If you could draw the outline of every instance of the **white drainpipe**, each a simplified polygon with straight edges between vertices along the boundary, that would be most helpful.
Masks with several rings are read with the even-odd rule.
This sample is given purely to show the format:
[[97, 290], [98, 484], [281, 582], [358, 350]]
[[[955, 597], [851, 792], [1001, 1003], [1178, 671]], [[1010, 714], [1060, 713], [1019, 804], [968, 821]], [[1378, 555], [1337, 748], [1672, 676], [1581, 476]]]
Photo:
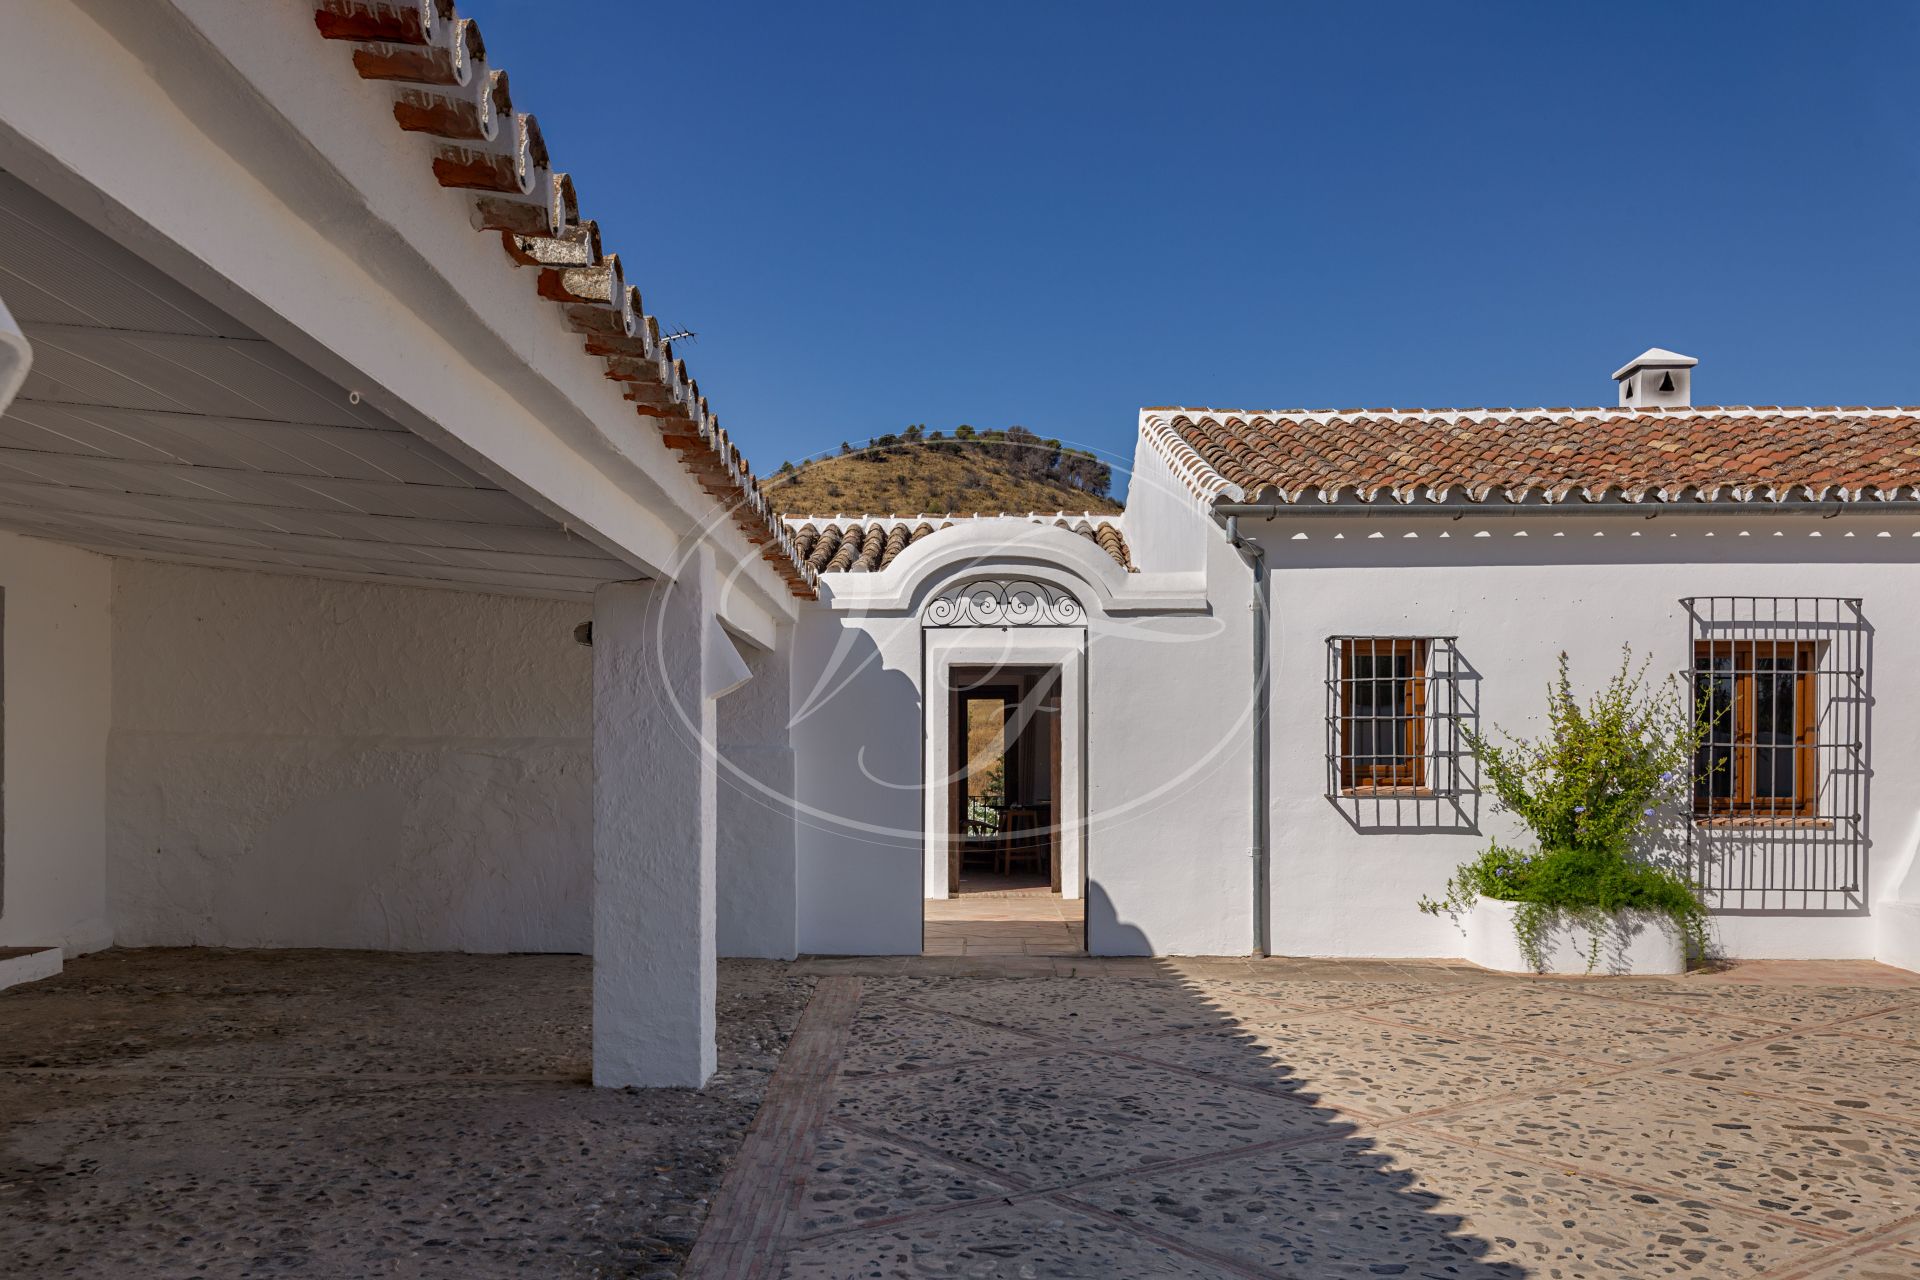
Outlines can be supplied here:
[[1269, 952], [1269, 895], [1271, 848], [1268, 763], [1271, 673], [1269, 659], [1271, 596], [1265, 554], [1257, 544], [1240, 537], [1237, 514], [1227, 514], [1224, 523], [1226, 537], [1247, 562], [1253, 577], [1252, 626], [1252, 684], [1253, 706], [1251, 752], [1252, 766], [1251, 854], [1252, 864], [1252, 957], [1265, 957]]

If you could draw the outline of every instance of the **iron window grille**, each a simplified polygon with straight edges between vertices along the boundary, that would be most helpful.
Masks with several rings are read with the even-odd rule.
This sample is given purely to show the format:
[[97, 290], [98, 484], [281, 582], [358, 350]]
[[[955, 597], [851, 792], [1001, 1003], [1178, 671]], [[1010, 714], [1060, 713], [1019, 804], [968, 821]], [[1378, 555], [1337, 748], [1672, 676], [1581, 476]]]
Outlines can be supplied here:
[[1328, 638], [1325, 687], [1326, 793], [1358, 825], [1414, 829], [1458, 829], [1471, 824], [1454, 803], [1465, 789], [1463, 725], [1474, 713], [1462, 691], [1465, 668], [1453, 637], [1336, 636]]
[[1871, 631], [1857, 598], [1708, 596], [1682, 599], [1692, 634], [1687, 686], [1705, 739], [1696, 758], [1690, 848], [1703, 887], [1717, 909], [1753, 911], [1859, 909], [1863, 900]]

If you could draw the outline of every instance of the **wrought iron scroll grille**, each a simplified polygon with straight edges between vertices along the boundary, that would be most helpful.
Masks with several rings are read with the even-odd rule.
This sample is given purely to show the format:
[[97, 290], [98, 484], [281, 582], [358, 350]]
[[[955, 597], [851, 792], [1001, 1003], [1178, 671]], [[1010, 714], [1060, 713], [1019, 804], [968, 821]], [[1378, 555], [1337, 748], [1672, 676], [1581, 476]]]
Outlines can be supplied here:
[[1707, 740], [1696, 762], [1693, 814], [1688, 833], [1692, 857], [1711, 906], [1724, 911], [1844, 911], [1864, 908], [1871, 649], [1872, 633], [1857, 598], [1707, 596], [1682, 599], [1690, 624], [1691, 654], [1687, 669], [1691, 703], [1707, 725]]
[[1356, 829], [1395, 831], [1471, 831], [1477, 828], [1477, 778], [1462, 730], [1477, 723], [1477, 676], [1462, 659], [1454, 636], [1329, 636], [1326, 655], [1325, 700], [1326, 795]]
[[1084, 608], [1072, 594], [1044, 583], [1030, 580], [991, 580], [971, 583], [942, 593], [929, 602], [923, 614], [923, 625], [930, 628], [973, 627], [1081, 626], [1087, 621]]

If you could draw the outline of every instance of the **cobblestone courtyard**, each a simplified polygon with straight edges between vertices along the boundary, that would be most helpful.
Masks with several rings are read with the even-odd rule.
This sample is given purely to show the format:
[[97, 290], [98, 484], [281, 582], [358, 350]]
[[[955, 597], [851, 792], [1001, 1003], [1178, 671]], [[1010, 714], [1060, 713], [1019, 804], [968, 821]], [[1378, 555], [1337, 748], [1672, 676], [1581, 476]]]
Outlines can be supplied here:
[[87, 956], [60, 978], [0, 993], [0, 1276], [461, 1276], [793, 1277], [1425, 1277], [1458, 1280], [1688, 1275], [1860, 1280], [1920, 1277], [1920, 978], [1873, 966], [1743, 965], [1728, 974], [1671, 981], [1522, 982], [1451, 965], [1128, 961], [1022, 955], [722, 965], [721, 1074], [704, 1093], [595, 1091], [586, 1085], [588, 961], [575, 957], [410, 956], [328, 952], [143, 951]]
[[1026, 961], [1028, 977], [936, 976], [922, 963], [817, 962], [821, 985], [763, 1113], [696, 1250], [690, 1276], [848, 1280], [853, 1277], [1426, 1277], [1757, 1276], [1865, 1280], [1920, 1276], [1920, 981], [1877, 966], [1746, 966], [1727, 976], [1667, 981], [1517, 981], [1457, 966]]
[[108, 951], [69, 962], [64, 976], [0, 992], [0, 1277], [171, 1280], [182, 1277], [674, 1277], [812, 985], [783, 965], [721, 962], [720, 1073], [704, 1093], [595, 1091], [589, 1083], [590, 962], [585, 957], [185, 950]]

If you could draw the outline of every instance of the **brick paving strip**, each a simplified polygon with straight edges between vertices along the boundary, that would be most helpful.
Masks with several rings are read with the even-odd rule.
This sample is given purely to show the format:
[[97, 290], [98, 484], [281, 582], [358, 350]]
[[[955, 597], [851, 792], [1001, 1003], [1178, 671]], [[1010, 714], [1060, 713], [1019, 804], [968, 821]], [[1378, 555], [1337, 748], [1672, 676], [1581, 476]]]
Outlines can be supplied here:
[[682, 1280], [763, 1280], [778, 1274], [788, 1218], [803, 1192], [806, 1167], [814, 1154], [828, 1111], [860, 998], [861, 982], [857, 977], [822, 977], [762, 1097], [761, 1105], [726, 1176], [682, 1272]]

